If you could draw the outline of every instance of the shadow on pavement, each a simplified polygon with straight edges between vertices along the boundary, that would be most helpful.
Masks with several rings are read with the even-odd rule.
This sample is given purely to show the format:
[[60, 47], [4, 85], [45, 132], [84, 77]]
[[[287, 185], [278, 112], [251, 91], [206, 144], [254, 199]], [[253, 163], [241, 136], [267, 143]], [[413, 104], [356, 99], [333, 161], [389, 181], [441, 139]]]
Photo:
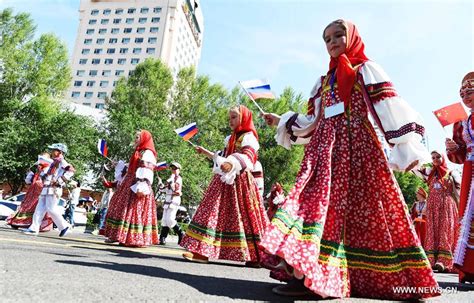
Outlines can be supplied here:
[[57, 260], [58, 263], [89, 267], [93, 267], [128, 273], [143, 275], [151, 277], [168, 279], [178, 281], [194, 288], [203, 294], [226, 297], [234, 299], [240, 299], [260, 301], [285, 302], [292, 302], [296, 299], [302, 299], [306, 301], [311, 300], [315, 301], [318, 299], [312, 297], [290, 298], [286, 298], [274, 295], [271, 290], [277, 284], [258, 281], [253, 281], [225, 278], [210, 277], [170, 271], [162, 268], [133, 264], [122, 264], [114, 262], [108, 262], [94, 263], [90, 262]]
[[474, 284], [459, 283], [449, 282], [438, 282], [439, 286], [444, 289], [448, 288], [463, 292], [474, 291]]

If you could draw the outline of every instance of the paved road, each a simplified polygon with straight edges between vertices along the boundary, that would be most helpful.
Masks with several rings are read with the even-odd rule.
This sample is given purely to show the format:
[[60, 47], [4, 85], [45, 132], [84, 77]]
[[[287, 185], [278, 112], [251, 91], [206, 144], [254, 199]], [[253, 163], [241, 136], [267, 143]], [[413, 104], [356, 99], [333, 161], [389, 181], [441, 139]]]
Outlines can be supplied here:
[[[206, 265], [185, 262], [181, 257], [183, 250], [173, 243], [166, 246], [137, 249], [105, 244], [102, 237], [82, 233], [82, 230], [75, 230], [65, 238], [57, 238], [58, 231], [41, 234], [37, 237], [26, 235], [4, 226], [4, 222], [0, 220], [0, 302], [101, 302], [108, 301], [123, 302], [127, 301], [142, 302], [168, 301], [175, 302], [203, 301], [210, 302], [235, 301], [266, 301], [291, 302], [292, 300], [273, 295], [270, 289], [279, 284], [268, 277], [268, 270], [247, 268], [240, 263], [222, 262], [212, 262]], [[446, 274], [437, 276], [443, 287], [457, 287], [457, 293], [443, 295], [434, 302], [474, 302], [474, 286], [457, 285], [457, 275]], [[370, 301], [365, 299], [350, 299], [350, 302], [365, 302]], [[317, 298], [308, 297], [301, 299], [313, 301]]]

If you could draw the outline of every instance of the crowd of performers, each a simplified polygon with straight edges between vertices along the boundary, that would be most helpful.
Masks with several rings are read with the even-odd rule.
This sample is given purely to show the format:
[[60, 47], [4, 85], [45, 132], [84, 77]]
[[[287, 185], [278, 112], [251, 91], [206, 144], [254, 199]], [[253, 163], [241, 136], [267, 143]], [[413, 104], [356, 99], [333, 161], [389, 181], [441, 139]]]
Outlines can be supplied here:
[[[456, 197], [458, 181], [449, 170], [443, 152], [433, 151], [430, 156], [421, 142], [424, 131], [420, 117], [398, 94], [388, 76], [380, 66], [366, 57], [362, 40], [353, 24], [343, 20], [335, 20], [324, 29], [323, 36], [330, 58], [329, 71], [317, 80], [311, 92], [306, 115], [288, 111], [282, 115], [267, 113], [262, 115], [268, 125], [276, 127], [276, 142], [287, 149], [296, 144], [305, 144], [305, 152], [295, 184], [286, 197], [280, 184], [275, 183], [268, 197], [268, 211], [263, 206], [263, 167], [258, 161], [259, 137], [254, 125], [252, 112], [243, 105], [229, 109], [229, 124], [232, 132], [225, 140], [223, 152], [212, 152], [198, 145], [195, 151], [212, 160], [214, 175], [186, 231], [181, 230], [174, 219], [181, 200], [183, 181], [180, 175], [181, 165], [175, 162], [171, 165], [172, 173], [163, 188], [166, 192], [166, 200], [159, 234], [154, 195], [152, 188], [157, 157], [152, 136], [147, 130], [136, 133], [134, 151], [128, 163], [117, 163], [114, 182], [103, 182], [116, 191], [108, 201], [100, 233], [107, 238], [106, 242], [136, 247], [164, 244], [171, 228], [178, 236], [180, 245], [187, 250], [182, 256], [191, 262], [208, 263], [209, 259], [240, 261], [251, 267], [265, 267], [271, 270], [271, 276], [287, 283], [274, 288], [275, 293], [289, 296], [313, 293], [323, 297], [360, 297], [390, 299], [417, 299], [436, 296], [441, 293], [432, 271], [458, 271], [462, 282], [474, 282], [474, 210], [472, 162], [474, 158], [474, 122], [470, 118], [455, 125], [453, 138], [446, 141], [447, 155], [450, 161], [464, 164], [460, 197]], [[52, 219], [60, 231], [60, 236], [65, 235], [69, 227], [55, 209], [62, 185], [75, 171], [64, 159], [67, 149], [63, 144], [51, 145], [53, 162], [50, 166], [39, 166], [35, 174], [28, 177], [31, 186], [19, 212], [8, 222], [13, 226], [29, 227], [26, 232], [33, 233], [50, 228]], [[410, 214], [391, 169], [414, 172], [425, 180], [429, 193], [420, 188]], [[461, 96], [466, 107], [474, 108], [474, 73], [470, 72], [462, 81]], [[369, 118], [369, 114], [392, 146], [390, 158], [386, 157]], [[413, 287], [413, 293], [397, 293], [394, 287]], [[422, 168], [428, 161], [431, 168]]]

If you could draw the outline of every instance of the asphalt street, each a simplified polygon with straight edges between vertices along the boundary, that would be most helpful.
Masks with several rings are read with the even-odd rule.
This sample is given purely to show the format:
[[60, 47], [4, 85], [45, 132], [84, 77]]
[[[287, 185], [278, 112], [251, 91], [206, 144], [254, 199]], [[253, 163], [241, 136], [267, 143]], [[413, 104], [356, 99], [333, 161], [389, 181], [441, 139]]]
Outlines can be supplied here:
[[[306, 301], [317, 301], [317, 297], [291, 298], [281, 297], [273, 294], [271, 289], [280, 283], [268, 277], [268, 270], [248, 268], [241, 263], [215, 261], [208, 264], [198, 264], [185, 261], [180, 255], [185, 251], [177, 245], [174, 237], [166, 247], [156, 246], [146, 248], [129, 248], [116, 245], [105, 244], [102, 237], [84, 233], [82, 229], [76, 229], [64, 238], [58, 238], [58, 231], [42, 233], [38, 236], [29, 236], [5, 226], [4, 221], [0, 221], [0, 302], [131, 302], [155, 302], [159, 301], [178, 302], [268, 301], [279, 302], [291, 302], [295, 299]], [[457, 274], [437, 274], [437, 279], [446, 292], [441, 297], [428, 301], [433, 302], [474, 302], [474, 285], [457, 284]], [[320, 300], [320, 302], [377, 302], [377, 300], [357, 299], [352, 298], [343, 300]]]

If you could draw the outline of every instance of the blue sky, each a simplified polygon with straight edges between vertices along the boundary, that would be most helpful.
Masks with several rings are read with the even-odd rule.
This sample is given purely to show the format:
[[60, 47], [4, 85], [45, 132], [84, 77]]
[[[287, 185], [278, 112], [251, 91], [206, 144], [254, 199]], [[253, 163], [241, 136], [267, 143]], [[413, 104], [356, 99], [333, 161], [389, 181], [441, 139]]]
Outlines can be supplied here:
[[[383, 1], [253, 0], [201, 0], [205, 26], [202, 55], [197, 73], [209, 75], [213, 82], [219, 82], [230, 88], [236, 85], [237, 81], [258, 78], [266, 78], [270, 80], [274, 93], [280, 94], [286, 86], [291, 86], [306, 97], [316, 79], [327, 71], [329, 59], [322, 38], [322, 30], [332, 20], [342, 18], [353, 21], [357, 26], [366, 46], [366, 55], [381, 65], [392, 79], [399, 92], [424, 118], [431, 149], [443, 149], [445, 135], [431, 111], [460, 100], [458, 92], [462, 77], [469, 71], [474, 70], [474, 6], [472, 1], [429, 1], [413, 0]], [[16, 12], [24, 11], [30, 13], [37, 24], [37, 33], [53, 32], [68, 45], [70, 52], [73, 48], [77, 29], [79, 0], [0, 0], [0, 8], [13, 7]]]

